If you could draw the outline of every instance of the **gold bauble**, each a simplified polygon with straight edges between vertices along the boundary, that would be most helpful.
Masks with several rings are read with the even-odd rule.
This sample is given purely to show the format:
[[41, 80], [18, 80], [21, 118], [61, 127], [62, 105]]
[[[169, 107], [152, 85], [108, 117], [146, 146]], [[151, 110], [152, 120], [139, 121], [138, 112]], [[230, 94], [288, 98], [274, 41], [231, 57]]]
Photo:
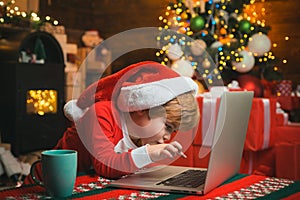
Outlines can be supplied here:
[[180, 16], [181, 16], [181, 18], [185, 20], [188, 19], [188, 14], [186, 12], [182, 12]]
[[205, 58], [203, 62], [202, 63], [203, 68], [207, 69], [210, 68], [211, 64], [211, 62], [207, 59], [209, 58]]
[[227, 30], [226, 29], [222, 27], [220, 30], [220, 34], [222, 35], [226, 35], [227, 34]]

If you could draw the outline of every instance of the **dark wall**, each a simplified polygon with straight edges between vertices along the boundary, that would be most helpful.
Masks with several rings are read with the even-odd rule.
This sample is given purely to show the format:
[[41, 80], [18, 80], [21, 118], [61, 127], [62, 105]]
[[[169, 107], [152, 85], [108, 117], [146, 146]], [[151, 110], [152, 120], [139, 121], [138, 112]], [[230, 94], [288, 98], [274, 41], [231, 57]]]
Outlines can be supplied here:
[[[158, 17], [164, 13], [166, 7], [170, 0], [84, 0], [52, 0], [50, 5], [48, 1], [40, 1], [40, 11], [42, 15], [47, 14], [57, 19], [61, 24], [65, 26], [68, 37], [68, 42], [77, 43], [80, 47], [80, 37], [84, 30], [95, 29], [99, 31], [102, 38], [106, 39], [110, 37], [128, 30], [144, 27], [159, 27], [159, 22]], [[112, 72], [116, 71], [132, 63], [145, 60], [156, 60], [155, 54], [156, 50], [154, 49], [140, 49], [129, 52], [119, 57], [121, 49], [124, 47], [124, 42], [132, 42], [125, 39], [119, 42], [115, 42], [111, 44], [113, 56], [117, 57], [112, 64]], [[135, 42], [139, 42], [143, 40], [153, 40], [150, 42], [155, 42], [155, 36], [140, 34], [137, 33]]]
[[158, 18], [164, 11], [170, 0], [83, 0], [51, 0], [51, 4], [48, 4], [48, 1], [40, 1], [40, 12], [43, 14], [49, 14], [57, 19], [68, 28], [75, 29], [99, 29], [104, 37], [108, 37], [126, 30], [139, 27], [158, 26], [159, 22]]
[[[292, 80], [294, 85], [300, 84], [300, 65], [299, 63], [300, 55], [300, 0], [266, 0], [264, 4], [266, 9], [266, 23], [271, 26], [271, 31], [269, 32], [269, 36], [272, 42], [278, 44], [278, 46], [272, 49], [281, 62], [277, 64], [282, 70], [286, 79]], [[288, 62], [285, 64], [281, 63], [283, 59], [287, 59]], [[289, 40], [285, 40], [285, 36], [289, 36]]]
[[[53, 0], [49, 1], [40, 1], [40, 10], [42, 14], [47, 14], [58, 19], [61, 24], [65, 25], [70, 42], [79, 42], [81, 33], [87, 29], [99, 29], [101, 36], [105, 39], [126, 30], [142, 27], [158, 27], [160, 24], [158, 17], [166, 11], [166, 6], [172, 0], [81, 0]], [[300, 1], [290, 0], [267, 0], [263, 3], [257, 0], [258, 4], [262, 4], [266, 9], [265, 21], [272, 28], [269, 34], [271, 41], [277, 43], [278, 47], [272, 49], [279, 60], [287, 59], [287, 64], [278, 63], [278, 67], [282, 69], [286, 79], [291, 79], [295, 85], [300, 84], [300, 67], [298, 59], [300, 58]], [[117, 70], [131, 63], [141, 60], [155, 60], [154, 51], [156, 50], [146, 49], [128, 53], [114, 62], [113, 66], [113, 70]], [[286, 42], [283, 38], [288, 35], [290, 39]], [[114, 51], [118, 50], [120, 46], [116, 46]]]

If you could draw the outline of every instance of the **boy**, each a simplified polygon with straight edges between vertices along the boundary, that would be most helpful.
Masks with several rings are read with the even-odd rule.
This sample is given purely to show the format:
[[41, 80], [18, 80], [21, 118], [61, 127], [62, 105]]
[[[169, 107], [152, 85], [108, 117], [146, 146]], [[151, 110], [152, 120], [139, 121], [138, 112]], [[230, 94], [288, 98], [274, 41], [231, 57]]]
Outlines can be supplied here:
[[[73, 149], [78, 151], [78, 171], [85, 171], [93, 168], [98, 175], [108, 178], [119, 178], [124, 175], [138, 171], [140, 169], [161, 161], [167, 158], [174, 159], [180, 155], [184, 156], [182, 149], [182, 145], [176, 141], [165, 143], [170, 139], [173, 132], [190, 130], [198, 124], [199, 118], [199, 111], [195, 96], [198, 90], [197, 84], [191, 79], [186, 77], [182, 77], [172, 70], [158, 63], [150, 61], [146, 61], [131, 65], [116, 73], [102, 79], [88, 87], [80, 96], [78, 100], [67, 103], [65, 107], [65, 112], [67, 117], [74, 122], [73, 126], [67, 129], [54, 149]], [[41, 175], [40, 166], [35, 169], [37, 175]], [[26, 181], [32, 182], [29, 177]]]

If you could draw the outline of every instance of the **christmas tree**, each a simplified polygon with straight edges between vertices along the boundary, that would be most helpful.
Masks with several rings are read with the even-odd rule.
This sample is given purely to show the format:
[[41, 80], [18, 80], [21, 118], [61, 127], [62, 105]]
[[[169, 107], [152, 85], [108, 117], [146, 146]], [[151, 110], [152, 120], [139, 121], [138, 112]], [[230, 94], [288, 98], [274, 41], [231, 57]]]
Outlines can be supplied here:
[[160, 35], [156, 38], [162, 49], [157, 53], [160, 62], [172, 68], [183, 75], [195, 77], [197, 80], [204, 81], [206, 86], [223, 84], [226, 85], [233, 80], [240, 80], [244, 76], [253, 77], [253, 79], [272, 81], [283, 79], [282, 75], [276, 64], [277, 60], [274, 54], [271, 50], [272, 46], [268, 33], [270, 29], [263, 18], [264, 17], [265, 7], [257, 11], [253, 10], [255, 4], [255, 0], [177, 0], [170, 2], [166, 9], [165, 15], [160, 17], [162, 24], [160, 28]]

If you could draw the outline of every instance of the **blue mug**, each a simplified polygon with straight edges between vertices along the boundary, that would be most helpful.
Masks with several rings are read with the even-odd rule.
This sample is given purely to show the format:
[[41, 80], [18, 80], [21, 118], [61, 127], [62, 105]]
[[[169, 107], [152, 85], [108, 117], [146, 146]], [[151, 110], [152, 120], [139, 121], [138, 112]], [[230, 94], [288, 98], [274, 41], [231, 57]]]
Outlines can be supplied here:
[[[58, 150], [46, 150], [41, 153], [41, 159], [32, 164], [30, 174], [35, 183], [38, 185], [45, 187], [47, 192], [50, 196], [55, 197], [61, 198], [71, 196], [74, 188], [77, 172], [77, 151], [73, 150], [66, 150], [60, 149]], [[42, 174], [43, 180], [38, 180], [34, 173], [35, 165], [41, 161], [42, 170]]]

